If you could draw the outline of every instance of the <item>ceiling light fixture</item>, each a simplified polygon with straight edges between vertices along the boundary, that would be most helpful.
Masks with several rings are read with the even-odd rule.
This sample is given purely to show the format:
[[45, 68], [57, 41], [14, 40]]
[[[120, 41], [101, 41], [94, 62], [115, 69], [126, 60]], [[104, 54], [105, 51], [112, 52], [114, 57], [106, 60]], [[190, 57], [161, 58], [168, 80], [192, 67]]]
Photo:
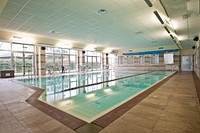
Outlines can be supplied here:
[[163, 20], [162, 19], [157, 11], [154, 11], [154, 13], [162, 25], [163, 24], [164, 24]]
[[153, 41], [150, 43], [157, 43], [157, 41]]
[[170, 36], [173, 40], [175, 38], [170, 34]]
[[97, 14], [100, 15], [108, 14], [107, 13], [108, 11], [104, 9], [99, 9], [101, 10], [98, 10]]
[[152, 7], [153, 5], [150, 0], [144, 0], [149, 7]]
[[137, 31], [139, 32], [135, 32], [136, 35], [144, 33], [141, 31]]
[[53, 30], [49, 32], [52, 34], [56, 34], [57, 32]]
[[165, 30], [169, 33], [170, 33], [169, 29], [166, 27], [168, 26], [164, 26]]

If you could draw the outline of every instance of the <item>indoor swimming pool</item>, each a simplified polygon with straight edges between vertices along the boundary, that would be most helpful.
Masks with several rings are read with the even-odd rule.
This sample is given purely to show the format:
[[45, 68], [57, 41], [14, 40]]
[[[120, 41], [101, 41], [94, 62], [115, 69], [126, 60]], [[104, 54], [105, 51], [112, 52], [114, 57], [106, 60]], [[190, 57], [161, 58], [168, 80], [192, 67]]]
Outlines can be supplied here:
[[[83, 120], [87, 122], [91, 122], [110, 111], [115, 108], [121, 105], [144, 91], [150, 87], [154, 84], [164, 79], [174, 73], [170, 71], [148, 72], [118, 72], [111, 71], [107, 72], [98, 72], [92, 73], [78, 74], [53, 77], [45, 77], [38, 79], [20, 79], [18, 80], [24, 83], [45, 89], [44, 93], [40, 96], [39, 100], [40, 100], [71, 115]], [[126, 77], [121, 80], [117, 78]], [[90, 85], [90, 84], [98, 83], [95, 85]], [[111, 79], [113, 81], [106, 82]], [[132, 76], [128, 78], [125, 76]], [[142, 75], [136, 75], [140, 73]], [[73, 87], [75, 89], [69, 89]], [[106, 81], [103, 83], [99, 82]]]

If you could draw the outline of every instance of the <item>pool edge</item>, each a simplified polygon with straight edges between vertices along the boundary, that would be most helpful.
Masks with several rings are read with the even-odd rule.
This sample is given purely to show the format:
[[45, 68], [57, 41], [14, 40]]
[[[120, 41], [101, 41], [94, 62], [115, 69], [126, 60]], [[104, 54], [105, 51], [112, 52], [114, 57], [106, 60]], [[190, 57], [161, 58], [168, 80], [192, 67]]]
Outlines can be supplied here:
[[104, 128], [113, 122], [129, 110], [136, 105], [150, 94], [160, 87], [162, 85], [172, 77], [176, 74], [177, 74], [177, 71], [175, 72], [161, 81], [155, 84], [148, 89], [144, 91], [138, 95], [128, 101], [127, 102], [112, 110], [106, 114], [93, 121], [92, 123], [99, 126]]
[[[68, 127], [74, 130], [74, 131], [78, 129], [83, 127], [88, 124], [92, 124], [101, 127], [102, 129], [104, 128], [110, 124], [137, 104], [154, 91], [168, 80], [177, 73], [177, 71], [175, 72], [161, 81], [152, 86], [147, 90], [143, 92], [135, 97], [116, 108], [112, 110], [104, 115], [89, 123], [60, 110], [48, 104], [43, 102], [38, 99], [45, 90], [41, 89], [41, 88], [29, 85], [13, 80], [15, 82], [22, 85], [34, 90], [36, 91], [30, 96], [30, 97], [26, 99], [26, 102], [30, 104], [41, 111], [48, 115], [57, 120]], [[131, 106], [130, 106], [129, 102], [133, 102]], [[146, 72], [149, 73], [154, 72], [152, 71], [150, 72]], [[122, 78], [126, 78], [128, 77], [124, 77]], [[115, 112], [116, 110], [117, 112], [117, 113]], [[113, 112], [114, 110], [114, 114]]]

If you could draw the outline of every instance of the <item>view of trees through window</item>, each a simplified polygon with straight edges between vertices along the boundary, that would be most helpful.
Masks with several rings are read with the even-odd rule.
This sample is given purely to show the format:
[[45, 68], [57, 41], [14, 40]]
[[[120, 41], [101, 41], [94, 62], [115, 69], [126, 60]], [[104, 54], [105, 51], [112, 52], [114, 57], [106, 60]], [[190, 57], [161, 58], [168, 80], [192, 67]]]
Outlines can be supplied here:
[[[17, 75], [27, 75], [34, 74], [35, 72], [35, 45], [33, 44], [9, 43], [11, 42], [0, 42], [0, 70], [14, 70], [16, 76]], [[63, 48], [45, 46], [46, 48], [45, 52], [46, 62], [46, 72], [51, 71], [66, 72], [77, 71], [78, 69], [78, 50]], [[97, 70], [101, 70], [104, 64], [105, 65], [110, 65], [114, 63], [115, 62], [114, 58], [116, 57], [111, 54], [104, 54], [109, 56], [103, 58], [103, 53], [94, 51], [85, 51], [85, 56], [83, 65], [87, 66], [87, 69], [92, 71]]]
[[20, 44], [16, 43], [0, 42], [0, 70], [8, 70], [12, 69], [15, 70], [15, 75], [25, 75], [29, 73], [29, 74], [33, 74], [34, 60], [34, 45]]
[[[61, 71], [65, 72], [76, 71], [77, 69], [77, 51], [72, 49], [61, 48], [51, 47], [46, 47], [46, 72], [47, 74], [50, 69], [50, 71], [63, 72]], [[63, 69], [65, 70], [62, 70]]]

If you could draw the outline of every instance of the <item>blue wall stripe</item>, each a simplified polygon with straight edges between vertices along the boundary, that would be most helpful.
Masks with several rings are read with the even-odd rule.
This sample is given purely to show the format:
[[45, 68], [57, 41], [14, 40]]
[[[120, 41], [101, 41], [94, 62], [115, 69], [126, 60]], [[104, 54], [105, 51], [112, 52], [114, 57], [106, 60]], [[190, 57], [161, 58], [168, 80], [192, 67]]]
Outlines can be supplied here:
[[132, 55], [140, 55], [153, 54], [167, 53], [172, 52], [176, 52], [179, 50], [177, 49], [173, 49], [169, 50], [162, 50], [152, 51], [138, 52], [133, 52], [123, 53], [123, 55], [131, 56]]

